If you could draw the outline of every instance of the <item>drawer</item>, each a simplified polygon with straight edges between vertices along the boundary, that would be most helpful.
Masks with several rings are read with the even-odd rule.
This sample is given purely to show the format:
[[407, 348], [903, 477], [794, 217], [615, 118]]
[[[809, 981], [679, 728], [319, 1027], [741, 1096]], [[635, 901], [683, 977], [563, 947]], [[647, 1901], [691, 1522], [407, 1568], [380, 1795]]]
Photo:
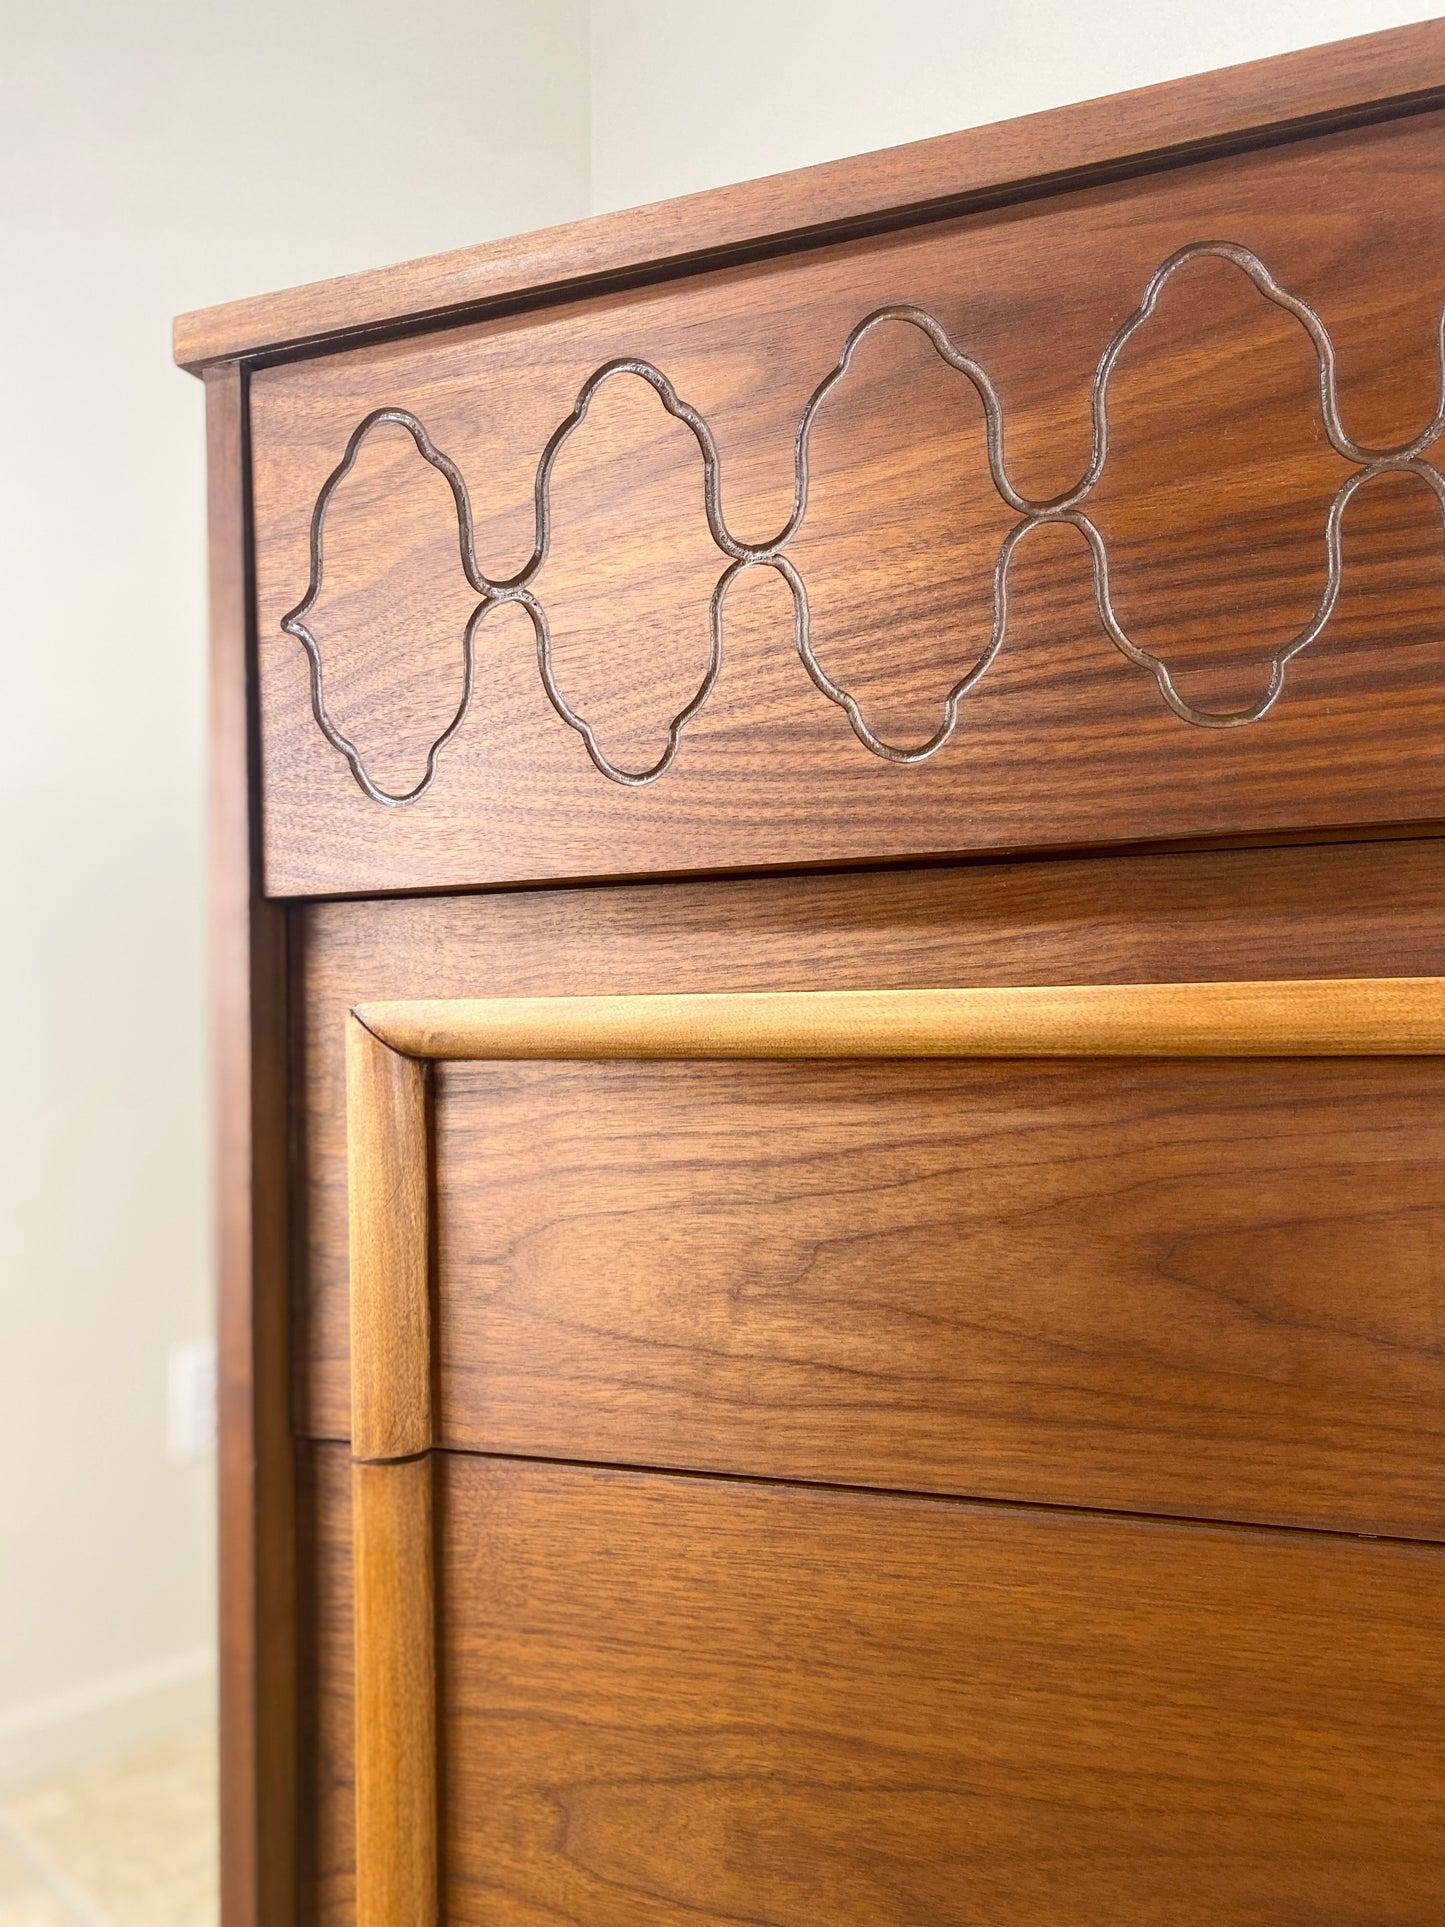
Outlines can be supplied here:
[[[1441, 1072], [1436, 1059], [1127, 1064], [443, 1064], [434, 1072], [438, 1436], [456, 1447], [1434, 1537], [1445, 1527], [1440, 1451], [1445, 1375], [1439, 1351]], [[342, 1046], [347, 1009], [372, 1000], [510, 994], [1429, 973], [1436, 957], [1445, 844], [1425, 840], [1364, 845], [322, 906], [305, 921], [306, 1267], [299, 1331], [298, 1423], [314, 1435], [349, 1437], [346, 1116]]]
[[[1383, 1805], [1360, 1795], [1399, 1751], [1382, 1699], [1416, 1743], [1440, 1710], [1412, 1692], [1445, 1552], [1415, 1543], [1440, 1530], [1439, 1489], [1416, 1470], [1439, 1456], [1438, 1188], [1445, 978], [388, 1001], [358, 1005], [347, 1018], [359, 1910], [365, 1920], [431, 1919], [438, 1877], [462, 1890], [453, 1914], [482, 1919], [517, 1879], [558, 1894], [548, 1849], [561, 1810], [566, 1868], [594, 1856], [617, 1921], [662, 1901], [684, 1916], [763, 1889], [770, 1919], [836, 1892], [832, 1913], [878, 1919], [849, 1863], [867, 1864], [893, 1917], [960, 1917], [957, 1881], [981, 1853], [978, 1749], [992, 1771], [1011, 1759], [997, 1831], [1013, 1834], [1018, 1790], [1091, 1772], [1087, 1809], [1113, 1800], [1094, 1759], [1104, 1731], [1149, 1787], [1182, 1777], [1166, 1742], [1176, 1711], [1157, 1673], [1193, 1625], [1201, 1644], [1184, 1667], [1189, 1758], [1244, 1770], [1249, 1825], [1221, 1828], [1213, 1858], [1248, 1856], [1258, 1902], [1260, 1835], [1300, 1838], [1347, 1787], [1365, 1879], [1378, 1889]], [[1209, 1544], [1208, 1512], [1317, 1528], [1281, 1538], [1257, 1587]], [[1340, 1528], [1393, 1538], [1365, 1633], [1318, 1611], [1331, 1576], [1354, 1613], [1371, 1580], [1339, 1565]], [[1173, 1901], [1172, 1886], [1123, 1830], [1123, 1889], [1095, 1917]], [[856, 1490], [891, 1485], [1032, 1502], [1017, 1518], [968, 1505], [935, 1528], [920, 1497]], [[1104, 1512], [1187, 1515], [1183, 1562], [1159, 1585], [1154, 1524]], [[1368, 1736], [1314, 1670], [1319, 1638], [1371, 1706]], [[913, 1898], [891, 1868], [935, 1819], [940, 1832]], [[1253, 1617], [1279, 1586], [1308, 1598], [1308, 1624]], [[1440, 1868], [1407, 1866], [1397, 1893], [1417, 1915]], [[463, 1675], [470, 1628], [484, 1629], [481, 1703]], [[876, 1775], [858, 1788], [859, 1825], [842, 1824], [857, 1749]], [[943, 1710], [935, 1815], [921, 1756]], [[1331, 1569], [1290, 1574], [1311, 1537], [1330, 1544]], [[993, 1710], [1013, 1655], [1029, 1692]], [[481, 1465], [486, 1482], [471, 1513], [451, 1502]], [[467, 1722], [480, 1726], [481, 1777], [467, 1780]], [[1136, 1618], [1112, 1636], [1119, 1592], [1132, 1585]], [[1383, 1668], [1371, 1646], [1387, 1619], [1398, 1642]], [[833, 1750], [828, 1730], [852, 1711], [863, 1723]], [[508, 1795], [535, 1773], [541, 1808]], [[1150, 1738], [1116, 1732], [1123, 1703]], [[1050, 1703], [1054, 1675], [1081, 1704]]]
[[[541, 1920], [616, 1927], [757, 1919], [782, 1927], [1071, 1923], [1069, 1927], [1307, 1927], [1428, 1927], [1445, 1909], [1444, 1815], [1438, 1766], [1445, 1730], [1444, 1550], [1243, 1529], [1190, 1526], [441, 1455], [437, 1471], [445, 1919], [455, 1923]], [[314, 1629], [321, 1660], [310, 1772], [318, 1812], [308, 1919], [351, 1919], [350, 1467], [344, 1448], [321, 1446], [308, 1457], [306, 1533], [318, 1576]]]
[[266, 888], [308, 894], [840, 862], [1426, 821], [1445, 817], [1439, 750], [1445, 562], [1432, 442], [1445, 288], [1445, 122], [1429, 113], [636, 290], [258, 370], [250, 386]]
[[1179, 1062], [440, 1065], [436, 1077], [437, 1435], [443, 1444], [488, 1452], [1445, 1538], [1445, 1195], [1445, 1059]]

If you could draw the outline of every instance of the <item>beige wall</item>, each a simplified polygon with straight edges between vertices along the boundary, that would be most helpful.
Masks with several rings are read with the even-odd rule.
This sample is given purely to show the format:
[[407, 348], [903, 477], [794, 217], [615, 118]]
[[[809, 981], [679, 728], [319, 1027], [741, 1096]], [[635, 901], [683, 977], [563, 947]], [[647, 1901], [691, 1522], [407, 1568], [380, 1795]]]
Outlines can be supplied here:
[[1440, 0], [1039, 0], [732, 0], [725, 6], [696, 6], [681, 0], [592, 0], [592, 204], [595, 212], [613, 209], [1009, 117], [1440, 14]]
[[0, 670], [4, 1063], [0, 1076], [0, 1781], [181, 1719], [211, 1691], [211, 1466], [169, 1464], [164, 1447], [165, 1351], [210, 1323], [201, 842], [204, 626], [200, 390], [168, 366], [167, 319], [179, 309], [576, 216], [792, 166], [1431, 14], [1438, 8], [1361, 0], [987, 6], [944, 0], [670, 0], [336, 0], [189, 1], [11, 0], [0, 62], [0, 366]]
[[227, 6], [195, 0], [10, 0], [0, 46], [0, 728], [0, 920], [0, 1690], [0, 1778], [13, 1778], [182, 1718], [212, 1692], [212, 1466], [169, 1464], [165, 1448], [166, 1347], [210, 1326], [201, 841], [205, 640], [201, 388], [168, 364], [168, 320], [179, 309], [585, 214], [588, 195], [586, 17], [584, 0], [253, 1]]

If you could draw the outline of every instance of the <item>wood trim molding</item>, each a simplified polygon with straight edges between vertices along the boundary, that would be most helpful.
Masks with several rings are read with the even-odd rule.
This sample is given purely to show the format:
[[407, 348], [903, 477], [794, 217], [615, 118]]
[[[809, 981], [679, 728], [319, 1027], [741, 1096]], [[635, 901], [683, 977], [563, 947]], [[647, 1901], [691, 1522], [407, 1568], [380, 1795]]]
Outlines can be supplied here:
[[438, 1884], [434, 1611], [433, 1596], [431, 1342], [429, 1294], [429, 1164], [424, 1063], [394, 1050], [353, 1017], [347, 1025], [347, 1096], [357, 1727], [357, 1916], [359, 1927], [415, 1927], [435, 1921]]
[[241, 300], [178, 317], [174, 325], [174, 359], [192, 371], [231, 357], [295, 355], [409, 328], [447, 324], [981, 209], [1445, 104], [1445, 20], [1431, 20], [1058, 109], [406, 263]]
[[423, 1457], [353, 1465], [355, 1603], [357, 1919], [358, 1927], [432, 1927], [439, 1921], [437, 1742], [432, 1459]]
[[359, 1461], [395, 1461], [425, 1452], [432, 1443], [428, 1277], [428, 1213], [425, 1070], [416, 1054], [402, 1055], [361, 1023], [351, 1022], [347, 1036], [350, 1279], [353, 1350], [351, 1414], [353, 1455]]
[[1431, 1054], [1445, 1050], [1445, 977], [1057, 987], [524, 998], [366, 1004], [353, 1016], [390, 1049], [420, 1060], [551, 1058], [776, 1058], [974, 1056], [1177, 1056]]
[[439, 1917], [438, 1814], [429, 1249], [430, 1139], [426, 1115], [426, 1062], [501, 1059], [788, 1059], [910, 1057], [1190, 1057], [1445, 1054], [1445, 977], [1018, 988], [493, 999], [360, 1005], [347, 1018], [348, 1175], [350, 1203], [357, 1731], [357, 1916], [359, 1927], [435, 1927]]

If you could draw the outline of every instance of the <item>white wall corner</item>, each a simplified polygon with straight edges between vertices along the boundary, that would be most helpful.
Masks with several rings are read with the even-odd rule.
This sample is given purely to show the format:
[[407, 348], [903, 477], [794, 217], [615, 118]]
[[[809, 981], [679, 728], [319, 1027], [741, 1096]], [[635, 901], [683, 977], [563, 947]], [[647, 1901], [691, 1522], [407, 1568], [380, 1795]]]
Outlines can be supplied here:
[[138, 1747], [214, 1716], [216, 1697], [216, 1652], [208, 1647], [177, 1654], [0, 1712], [0, 1791], [9, 1791], [26, 1783]]

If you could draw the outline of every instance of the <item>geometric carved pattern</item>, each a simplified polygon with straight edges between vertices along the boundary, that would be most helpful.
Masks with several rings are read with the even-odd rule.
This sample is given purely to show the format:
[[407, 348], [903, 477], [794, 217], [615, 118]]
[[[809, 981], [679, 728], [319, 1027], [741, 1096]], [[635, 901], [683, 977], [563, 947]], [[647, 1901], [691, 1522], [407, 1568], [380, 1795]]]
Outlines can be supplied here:
[[[1008, 479], [1003, 406], [985, 368], [957, 347], [935, 317], [912, 305], [889, 306], [870, 313], [850, 333], [835, 365], [809, 398], [796, 433], [794, 500], [789, 520], [771, 541], [747, 545], [731, 536], [721, 510], [721, 460], [706, 420], [678, 396], [665, 374], [644, 359], [621, 358], [604, 363], [584, 382], [572, 411], [551, 435], [540, 457], [534, 487], [535, 541], [527, 563], [505, 580], [488, 579], [477, 562], [470, 499], [460, 471], [431, 441], [421, 421], [403, 409], [378, 408], [358, 425], [316, 500], [310, 522], [310, 577], [306, 594], [280, 624], [307, 652], [314, 719], [367, 796], [390, 807], [411, 803], [431, 786], [439, 754], [466, 718], [474, 688], [477, 632], [494, 608], [518, 602], [532, 620], [543, 687], [556, 713], [581, 736], [594, 766], [615, 783], [639, 787], [664, 774], [677, 755], [682, 733], [710, 696], [722, 664], [724, 602], [737, 575], [759, 567], [775, 570], [792, 592], [795, 650], [817, 690], [843, 709], [856, 736], [875, 755], [897, 764], [921, 763], [944, 745], [956, 729], [961, 701], [999, 654], [1007, 629], [1009, 569], [1018, 547], [1037, 527], [1062, 522], [1078, 530], [1091, 553], [1095, 607], [1104, 630], [1124, 657], [1151, 674], [1165, 703], [1180, 719], [1202, 728], [1230, 728], [1260, 721], [1284, 688], [1288, 663], [1320, 635], [1334, 610], [1341, 584], [1341, 528], [1344, 511], [1357, 491], [1380, 474], [1403, 470], [1430, 488], [1445, 518], [1445, 479], [1423, 456], [1445, 427], [1445, 312], [1439, 323], [1440, 394], [1436, 412], [1422, 433], [1390, 449], [1362, 446], [1346, 434], [1338, 410], [1335, 349], [1323, 321], [1307, 303], [1283, 289], [1250, 250], [1227, 242], [1200, 242], [1179, 249], [1152, 275], [1139, 305], [1109, 340], [1093, 376], [1090, 398], [1092, 449], [1084, 474], [1075, 486], [1049, 499], [1028, 499]], [[1265, 691], [1253, 706], [1224, 712], [1201, 710], [1181, 697], [1164, 662], [1129, 638], [1114, 612], [1105, 541], [1083, 505], [1103, 473], [1108, 455], [1110, 379], [1124, 347], [1153, 313], [1163, 289], [1180, 267], [1206, 256], [1229, 261], [1267, 298], [1302, 324], [1317, 356], [1322, 424], [1334, 452], [1355, 466], [1331, 500], [1325, 527], [1326, 580], [1314, 613], [1273, 655]], [[903, 748], [883, 741], [868, 727], [853, 696], [824, 672], [812, 649], [807, 585], [786, 552], [807, 515], [810, 435], [819, 408], [846, 373], [864, 337], [890, 321], [920, 329], [942, 361], [972, 383], [984, 410], [988, 466], [998, 495], [1020, 518], [1004, 537], [993, 572], [993, 630], [976, 663], [948, 690], [938, 728], [922, 743]], [[691, 429], [703, 458], [705, 511], [712, 539], [727, 561], [709, 599], [709, 664], [696, 692], [671, 720], [663, 753], [646, 770], [626, 771], [605, 757], [589, 724], [564, 698], [554, 678], [549, 618], [532, 588], [548, 556], [551, 534], [551, 476], [558, 456], [604, 383], [625, 374], [650, 384], [668, 413]], [[388, 793], [370, 780], [357, 747], [333, 722], [326, 707], [321, 647], [305, 622], [322, 587], [324, 523], [329, 502], [371, 431], [385, 423], [406, 429], [423, 458], [447, 479], [456, 506], [461, 565], [479, 600], [464, 628], [462, 692], [454, 717], [430, 746], [421, 780], [405, 794]]]

